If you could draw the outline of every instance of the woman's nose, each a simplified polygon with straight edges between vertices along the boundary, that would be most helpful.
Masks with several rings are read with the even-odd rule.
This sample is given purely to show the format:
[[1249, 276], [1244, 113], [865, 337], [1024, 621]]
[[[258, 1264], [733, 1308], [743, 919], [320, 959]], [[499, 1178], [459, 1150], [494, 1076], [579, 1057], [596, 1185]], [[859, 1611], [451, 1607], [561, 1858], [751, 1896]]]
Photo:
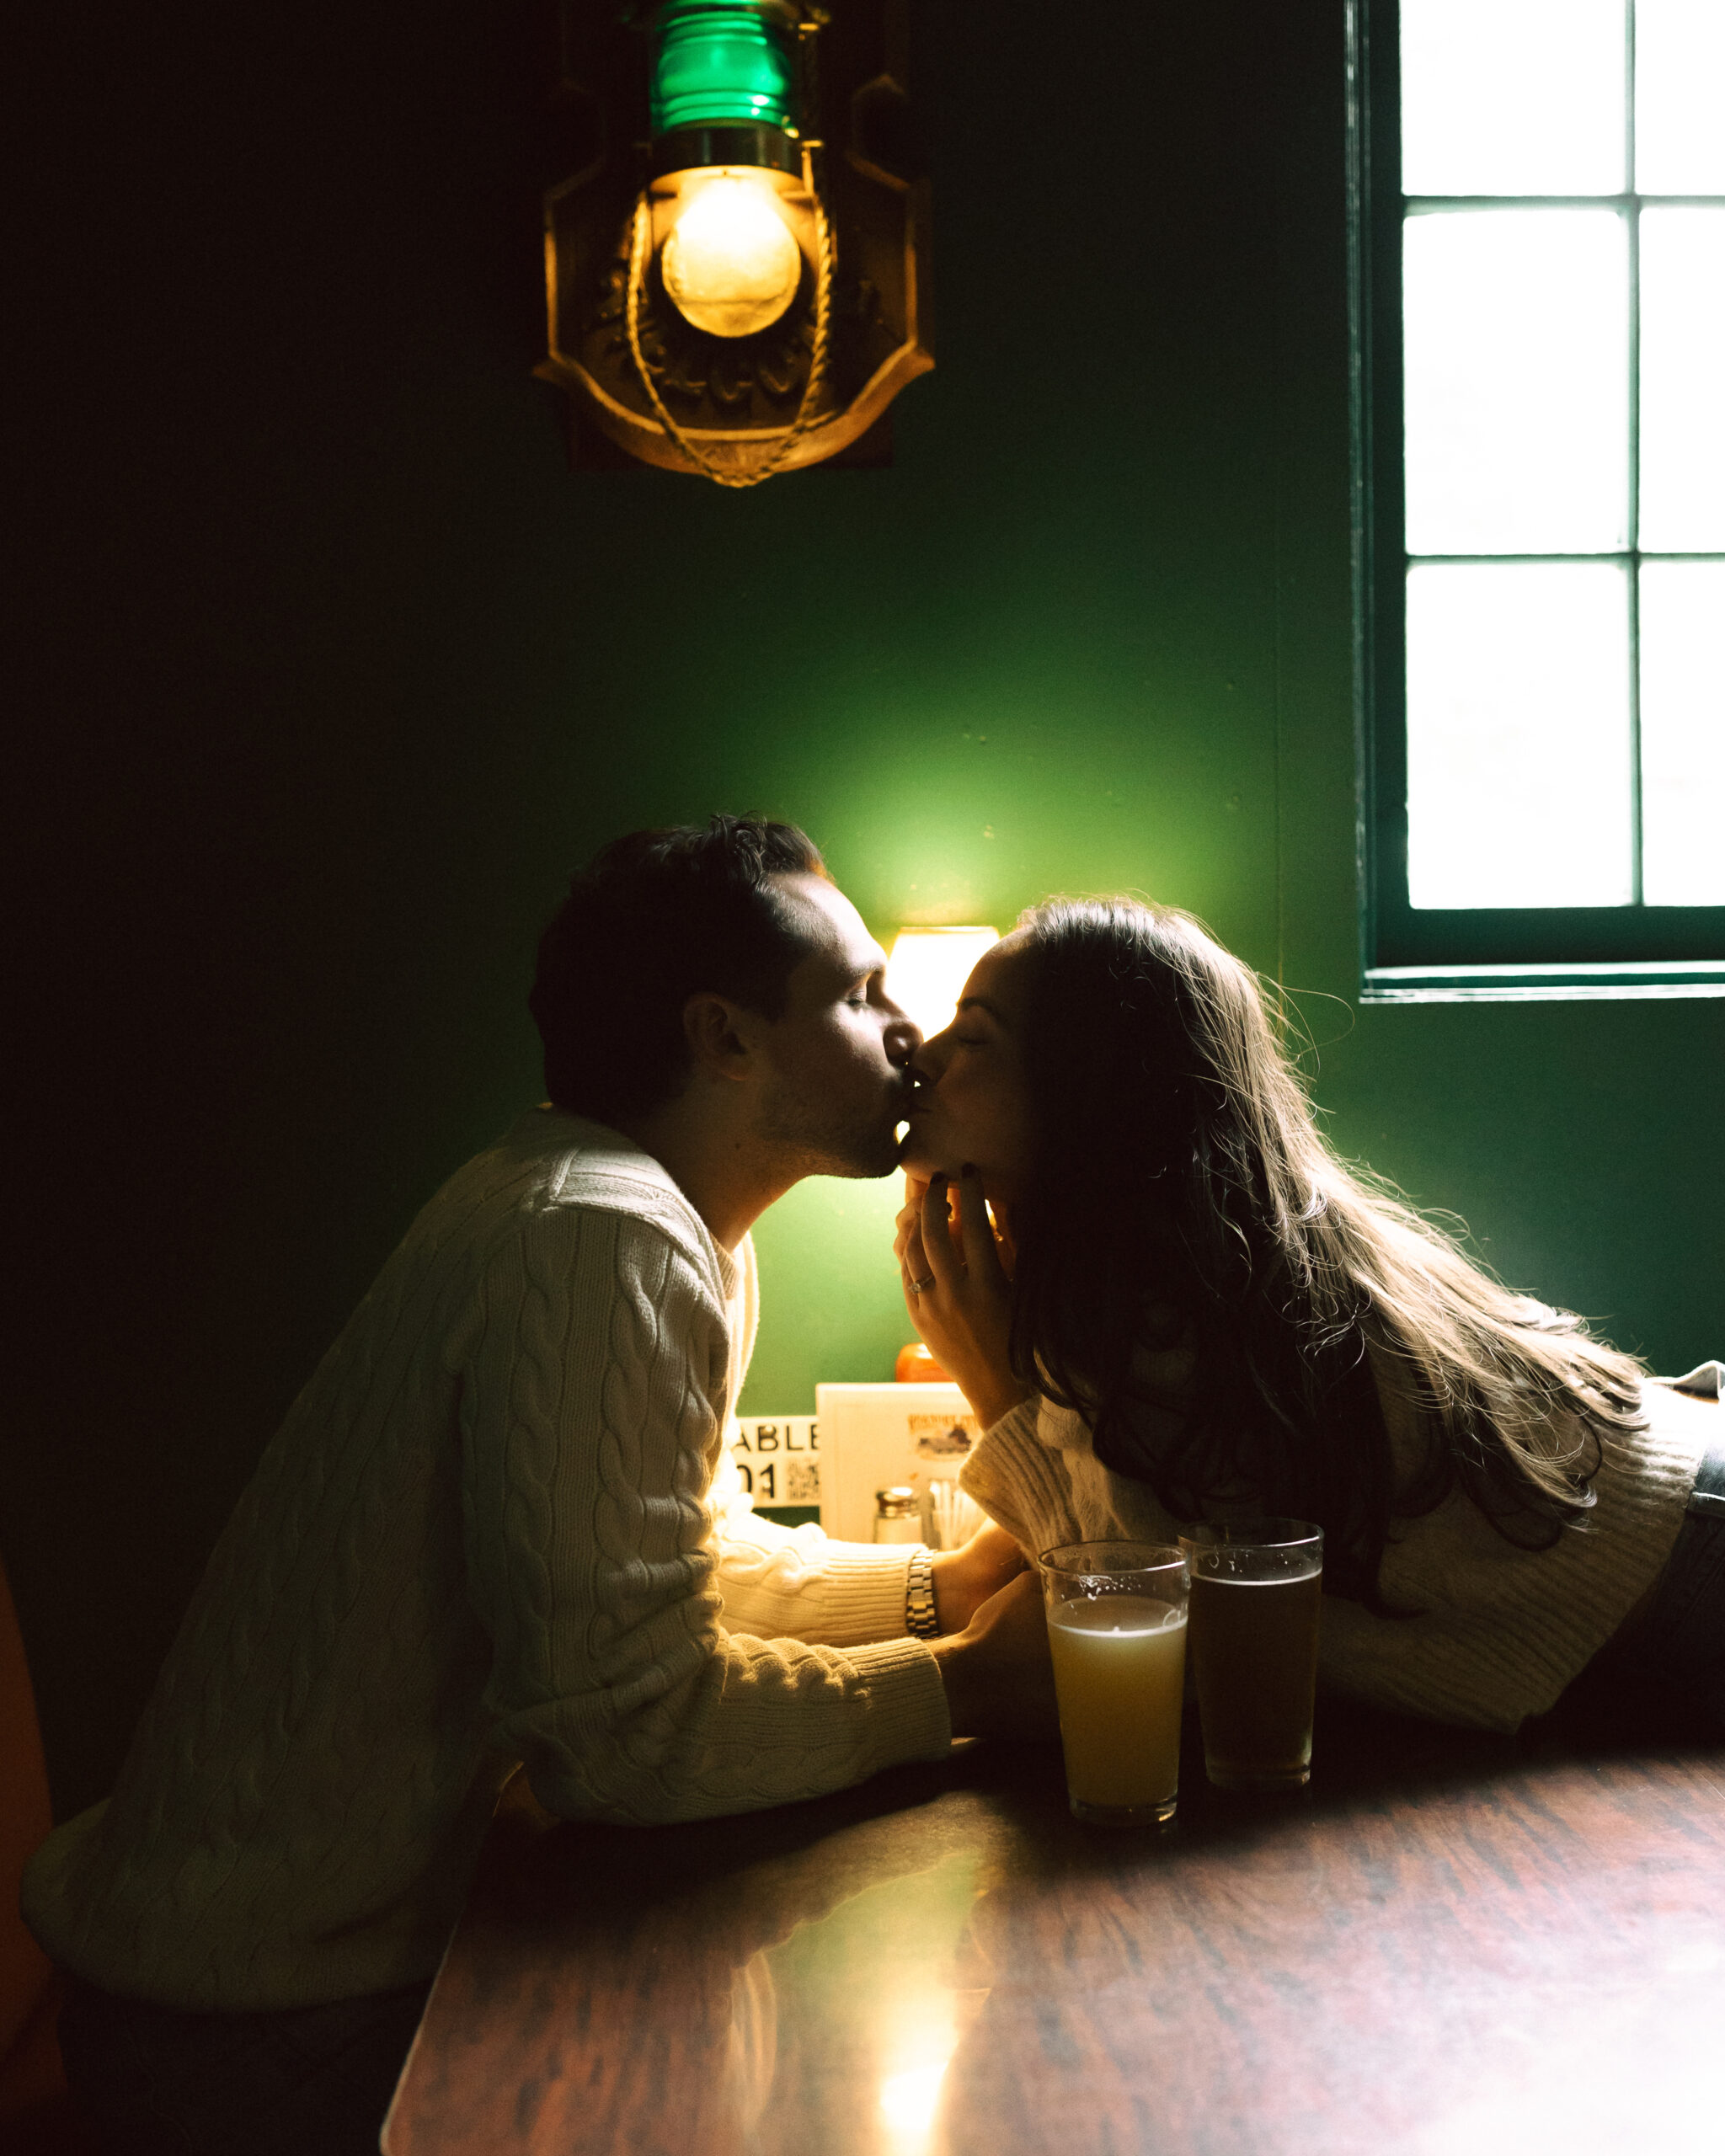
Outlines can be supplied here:
[[923, 1041], [913, 1057], [909, 1066], [913, 1076], [930, 1084], [937, 1082], [945, 1065], [945, 1035], [943, 1032]]

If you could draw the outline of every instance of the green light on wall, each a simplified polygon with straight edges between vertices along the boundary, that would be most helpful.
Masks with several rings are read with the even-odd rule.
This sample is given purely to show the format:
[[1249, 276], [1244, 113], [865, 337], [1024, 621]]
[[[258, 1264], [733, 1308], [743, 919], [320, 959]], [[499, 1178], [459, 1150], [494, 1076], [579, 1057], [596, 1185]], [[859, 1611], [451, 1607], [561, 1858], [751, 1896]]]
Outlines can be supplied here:
[[654, 137], [689, 126], [765, 125], [793, 135], [798, 129], [793, 34], [780, 9], [768, 0], [666, 0], [654, 24], [654, 55], [650, 88], [650, 125]]

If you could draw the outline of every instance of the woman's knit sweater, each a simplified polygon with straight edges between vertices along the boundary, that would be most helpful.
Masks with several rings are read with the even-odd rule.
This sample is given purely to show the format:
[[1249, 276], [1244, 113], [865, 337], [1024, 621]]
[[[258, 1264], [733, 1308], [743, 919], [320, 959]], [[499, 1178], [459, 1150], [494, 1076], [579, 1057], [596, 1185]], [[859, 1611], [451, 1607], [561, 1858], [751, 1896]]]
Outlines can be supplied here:
[[[1611, 1444], [1594, 1485], [1597, 1502], [1582, 1525], [1566, 1529], [1552, 1548], [1530, 1551], [1507, 1542], [1458, 1489], [1433, 1512], [1394, 1524], [1380, 1577], [1382, 1600], [1397, 1614], [1378, 1617], [1355, 1602], [1324, 1597], [1319, 1678], [1330, 1688], [1367, 1703], [1442, 1721], [1513, 1732], [1526, 1716], [1545, 1711], [1617, 1630], [1658, 1575], [1675, 1540], [1701, 1453], [1720, 1437], [1722, 1410], [1651, 1384], [1645, 1391], [1649, 1428], [1635, 1440]], [[1146, 1485], [1113, 1473], [1095, 1456], [1087, 1428], [1077, 1415], [1033, 1400], [1023, 1403], [987, 1431], [962, 1474], [962, 1483], [980, 1506], [1033, 1551], [1093, 1539], [1170, 1541], [1179, 1529]], [[1408, 1408], [1380, 1380], [1380, 1391], [1397, 1463], [1407, 1463], [1413, 1435]]]
[[175, 2007], [216, 2009], [284, 2009], [382, 1990], [430, 1974], [457, 1913], [498, 1789], [521, 1760], [540, 1801], [563, 1817], [641, 1823], [734, 1812], [820, 1795], [903, 1760], [944, 1755], [950, 1728], [938, 1668], [923, 1644], [904, 1637], [907, 1550], [846, 1545], [756, 1520], [740, 1492], [725, 1433], [753, 1342], [756, 1292], [751, 1247], [733, 1262], [659, 1164], [612, 1131], [537, 1110], [456, 1175], [423, 1211], [291, 1411], [216, 1546], [110, 1799], [57, 1830], [29, 1867], [24, 1913], [55, 1960], [101, 1987]]

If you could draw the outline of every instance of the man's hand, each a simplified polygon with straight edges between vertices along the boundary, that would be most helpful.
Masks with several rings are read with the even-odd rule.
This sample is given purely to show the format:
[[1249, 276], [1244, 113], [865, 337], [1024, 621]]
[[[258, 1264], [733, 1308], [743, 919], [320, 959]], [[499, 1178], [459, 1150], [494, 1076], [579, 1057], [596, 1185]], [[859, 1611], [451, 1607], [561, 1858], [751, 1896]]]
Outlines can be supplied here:
[[953, 1735], [1050, 1742], [1059, 1735], [1053, 1677], [1039, 1579], [1033, 1571], [1020, 1574], [980, 1606], [964, 1632], [930, 1642], [944, 1680]]
[[959, 1550], [933, 1555], [931, 1567], [937, 1614], [943, 1635], [963, 1632], [980, 1605], [1025, 1568], [1028, 1561], [1015, 1538], [998, 1525], [989, 1521]]

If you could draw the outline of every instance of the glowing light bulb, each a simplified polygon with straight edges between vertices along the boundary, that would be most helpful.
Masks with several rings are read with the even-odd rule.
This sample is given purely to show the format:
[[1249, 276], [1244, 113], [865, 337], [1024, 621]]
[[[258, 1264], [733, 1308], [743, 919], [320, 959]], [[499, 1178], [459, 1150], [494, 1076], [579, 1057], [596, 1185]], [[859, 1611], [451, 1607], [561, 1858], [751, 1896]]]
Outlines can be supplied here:
[[773, 207], [769, 191], [756, 180], [725, 173], [702, 185], [678, 217], [661, 250], [661, 270], [665, 290], [684, 318], [697, 328], [721, 337], [740, 338], [765, 328], [783, 314], [797, 292], [802, 273], [802, 255], [794, 237]]
[[944, 1029], [953, 1019], [958, 998], [970, 971], [982, 953], [1000, 938], [993, 926], [914, 927], [901, 930], [894, 942], [887, 968], [886, 992], [928, 1037]]

